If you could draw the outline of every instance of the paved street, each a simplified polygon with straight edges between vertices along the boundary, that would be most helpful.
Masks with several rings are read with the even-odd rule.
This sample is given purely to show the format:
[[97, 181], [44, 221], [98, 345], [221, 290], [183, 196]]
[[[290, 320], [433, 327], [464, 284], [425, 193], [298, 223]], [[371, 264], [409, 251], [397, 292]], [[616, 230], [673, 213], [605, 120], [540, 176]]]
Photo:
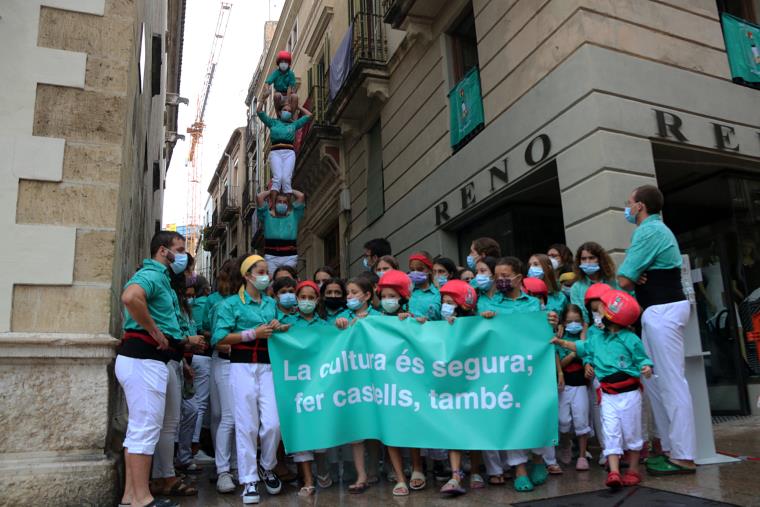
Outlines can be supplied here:
[[[550, 477], [548, 483], [529, 494], [517, 494], [511, 487], [511, 481], [504, 487], [488, 487], [483, 490], [471, 492], [456, 500], [441, 498], [436, 487], [429, 485], [427, 489], [404, 498], [394, 498], [391, 493], [392, 485], [386, 482], [375, 485], [361, 496], [348, 495], [344, 487], [334, 486], [326, 490], [321, 490], [310, 500], [300, 499], [296, 494], [297, 489], [288, 486], [285, 494], [272, 498], [262, 495], [262, 504], [271, 506], [320, 505], [374, 506], [394, 503], [402, 507], [450, 505], [455, 504], [466, 506], [489, 505], [504, 505], [603, 489], [604, 472], [599, 466], [593, 466], [591, 471], [580, 473], [570, 470], [560, 477]], [[696, 476], [659, 478], [645, 476], [644, 486], [745, 506], [760, 506], [760, 461], [745, 460], [740, 463], [700, 467]], [[722, 451], [737, 455], [760, 457], [760, 438], [758, 432], [760, 416], [715, 424], [716, 447]], [[181, 504], [188, 507], [242, 505], [239, 494], [219, 495], [208, 480], [208, 468], [198, 479], [198, 485], [201, 491], [198, 499], [182, 499]], [[611, 499], [609, 505], [617, 505], [616, 501]]]

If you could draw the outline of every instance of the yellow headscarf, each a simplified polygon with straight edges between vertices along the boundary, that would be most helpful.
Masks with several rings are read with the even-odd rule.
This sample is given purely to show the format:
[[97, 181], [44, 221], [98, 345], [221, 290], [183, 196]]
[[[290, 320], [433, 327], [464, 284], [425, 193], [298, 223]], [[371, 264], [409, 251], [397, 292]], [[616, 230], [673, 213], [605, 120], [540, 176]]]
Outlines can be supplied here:
[[574, 273], [572, 272], [567, 272], [560, 275], [559, 280], [560, 283], [569, 282], [574, 282], [576, 277]]
[[[258, 255], [251, 255], [246, 258], [241, 265], [240, 270], [240, 274], [244, 277], [253, 266], [257, 263], [264, 260], [264, 258]], [[245, 291], [246, 287], [244, 283], [240, 288], [238, 293], [240, 298], [243, 303], [245, 303]]]

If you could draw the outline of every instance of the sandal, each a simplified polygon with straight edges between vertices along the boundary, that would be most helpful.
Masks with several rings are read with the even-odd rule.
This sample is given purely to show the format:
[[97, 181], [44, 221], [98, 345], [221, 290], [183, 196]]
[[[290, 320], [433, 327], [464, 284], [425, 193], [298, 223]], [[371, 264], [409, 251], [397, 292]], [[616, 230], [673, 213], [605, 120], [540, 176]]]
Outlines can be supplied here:
[[[160, 499], [154, 498], [155, 499], [144, 507], [180, 507], [180, 504], [172, 500], [165, 498]], [[129, 504], [123, 504], [126, 505], [131, 505]]]
[[461, 482], [464, 478], [464, 474], [462, 470], [453, 472], [450, 480], [444, 484], [444, 486], [440, 489], [440, 493], [450, 496], [458, 496], [462, 495], [466, 493], [466, 489], [462, 486]]
[[514, 487], [515, 491], [520, 492], [528, 492], [533, 491], [534, 485], [528, 476], [517, 476], [514, 481]]
[[330, 487], [333, 485], [333, 481], [331, 476], [329, 472], [327, 474], [323, 475], [317, 475], [317, 482], [320, 488], [325, 489]]
[[159, 489], [151, 488], [151, 493], [154, 497], [157, 496], [198, 496], [198, 490], [191, 484], [184, 482], [184, 478], [177, 477], [177, 480], [167, 489]]
[[642, 479], [641, 475], [637, 472], [629, 470], [623, 475], [622, 480], [622, 485], [628, 487], [635, 486], [641, 483]]
[[610, 472], [607, 477], [605, 484], [608, 487], [612, 489], [619, 489], [623, 484], [621, 475], [617, 472]]
[[547, 466], [547, 470], [550, 475], [560, 475], [564, 473], [564, 472], [560, 465], [555, 463]]
[[361, 494], [365, 492], [369, 487], [368, 483], [366, 482], [359, 482], [361, 483], [356, 483], [348, 486], [348, 492], [351, 494]]
[[647, 472], [652, 475], [658, 476], [677, 475], [681, 475], [696, 474], [696, 468], [688, 468], [674, 463], [668, 459], [660, 461], [651, 462], [651, 458], [647, 463]]
[[472, 473], [470, 477], [470, 485], [471, 489], [482, 489], [486, 486], [484, 479], [480, 474], [476, 473]]
[[505, 485], [505, 480], [503, 476], [504, 475], [490, 475], [488, 480], [488, 484], [494, 486], [501, 486]]
[[406, 483], [404, 482], [397, 482], [392, 491], [393, 496], [408, 496], [409, 494], [409, 488], [408, 488]]
[[315, 494], [316, 488], [313, 486], [304, 486], [299, 490], [298, 495], [300, 497], [307, 497], [312, 496]]
[[548, 477], [548, 472], [544, 464], [533, 464], [530, 468], [529, 472], [529, 476], [531, 483], [535, 486], [537, 486], [545, 483]]
[[409, 485], [410, 489], [416, 491], [423, 490], [426, 486], [426, 476], [421, 472], [417, 471], [413, 471], [410, 480]]

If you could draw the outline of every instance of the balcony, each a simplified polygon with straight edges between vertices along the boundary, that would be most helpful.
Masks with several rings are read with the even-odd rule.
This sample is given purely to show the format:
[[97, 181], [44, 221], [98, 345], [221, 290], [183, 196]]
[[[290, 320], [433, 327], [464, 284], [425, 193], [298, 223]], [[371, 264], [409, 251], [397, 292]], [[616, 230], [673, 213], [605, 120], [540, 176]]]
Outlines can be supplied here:
[[229, 222], [237, 218], [240, 213], [240, 207], [238, 195], [238, 187], [227, 186], [222, 194], [221, 203], [221, 219], [225, 222]]
[[212, 217], [211, 228], [209, 237], [218, 240], [224, 233], [226, 228], [226, 224], [219, 220], [219, 215], [218, 210], [214, 210]]
[[242, 218], [244, 222], [250, 221], [256, 209], [255, 181], [249, 180], [245, 184], [242, 196]]
[[202, 246], [205, 251], [210, 252], [214, 252], [218, 246], [219, 242], [218, 238], [212, 237], [212, 226], [207, 224], [203, 229], [202, 234]]
[[429, 32], [433, 20], [438, 16], [441, 6], [439, 0], [382, 0], [382, 7], [384, 15], [384, 22], [390, 25], [395, 29], [405, 30], [408, 34], [418, 32]]
[[[341, 48], [346, 44], [350, 44], [350, 51], [342, 53], [347, 71], [339, 89], [331, 93], [332, 99], [325, 111], [325, 117], [328, 123], [333, 124], [344, 121], [362, 123], [378, 113], [381, 106], [389, 97], [388, 81], [389, 75], [386, 66], [388, 55], [387, 29], [382, 15], [367, 12], [357, 12], [354, 17], [352, 25], [341, 43]], [[341, 49], [340, 47], [331, 64], [333, 68], [338, 68]]]

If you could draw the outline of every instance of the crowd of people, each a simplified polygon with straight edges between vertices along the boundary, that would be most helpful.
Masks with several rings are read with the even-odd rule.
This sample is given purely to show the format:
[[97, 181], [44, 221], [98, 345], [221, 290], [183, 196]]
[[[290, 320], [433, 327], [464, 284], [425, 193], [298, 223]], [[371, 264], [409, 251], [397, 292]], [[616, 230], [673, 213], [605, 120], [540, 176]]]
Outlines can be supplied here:
[[[350, 494], [361, 494], [385, 475], [397, 497], [426, 488], [431, 477], [444, 483], [439, 491], [446, 496], [460, 495], [471, 489], [502, 486], [511, 480], [516, 491], [531, 491], [572, 462], [580, 473], [590, 469], [590, 439], [599, 444], [598, 464], [609, 467], [606, 483], [612, 489], [641, 483], [640, 460], [651, 474], [694, 474], [695, 437], [690, 395], [684, 374], [683, 333], [690, 308], [680, 284], [681, 257], [675, 238], [662, 221], [663, 196], [655, 186], [642, 186], [631, 192], [625, 218], [637, 226], [624, 262], [618, 268], [604, 248], [593, 241], [580, 244], [575, 253], [560, 243], [522, 259], [504, 255], [497, 240], [485, 237], [473, 241], [463, 267], [450, 258], [415, 251], [402, 266], [386, 239], [375, 239], [364, 244], [363, 273], [346, 280], [324, 266], [307, 278], [297, 274], [297, 228], [304, 209], [304, 194], [291, 189], [287, 166], [271, 191], [258, 195], [258, 211], [265, 228], [265, 255], [250, 254], [226, 261], [216, 276], [213, 292], [207, 280], [195, 273], [182, 236], [169, 230], [157, 233], [151, 242], [150, 257], [127, 283], [122, 298], [125, 308], [124, 331], [114, 370], [125, 394], [130, 415], [124, 446], [126, 480], [121, 505], [177, 506], [170, 497], [195, 495], [198, 491], [188, 475], [199, 471], [204, 427], [210, 432], [218, 493], [233, 493], [242, 484], [244, 504], [258, 503], [263, 488], [272, 496], [282, 492], [282, 482], [299, 483], [299, 495], [306, 497], [342, 481]], [[447, 321], [544, 311], [555, 332], [546, 338], [556, 345], [556, 378], [559, 391], [559, 445], [524, 450], [399, 449], [374, 441], [353, 442], [339, 448], [284, 455], [268, 343], [279, 332], [311, 326], [333, 326], [343, 330], [368, 317]], [[283, 87], [275, 101], [287, 112], [298, 103]], [[293, 131], [270, 118], [264, 121], [285, 140]], [[286, 156], [279, 167], [291, 164]]]

